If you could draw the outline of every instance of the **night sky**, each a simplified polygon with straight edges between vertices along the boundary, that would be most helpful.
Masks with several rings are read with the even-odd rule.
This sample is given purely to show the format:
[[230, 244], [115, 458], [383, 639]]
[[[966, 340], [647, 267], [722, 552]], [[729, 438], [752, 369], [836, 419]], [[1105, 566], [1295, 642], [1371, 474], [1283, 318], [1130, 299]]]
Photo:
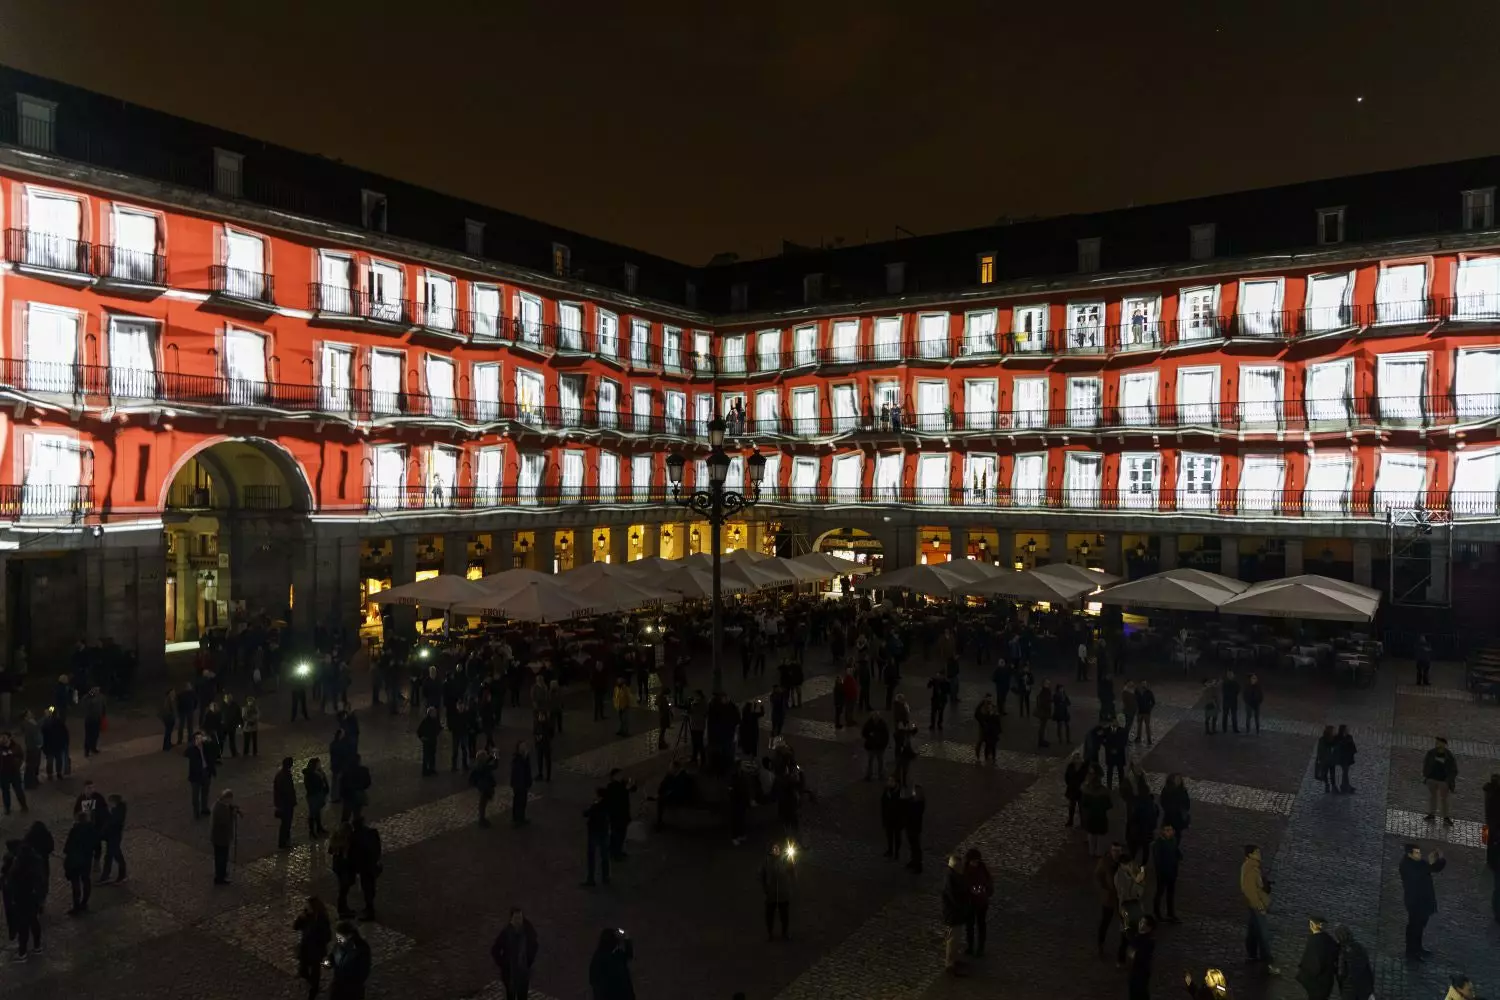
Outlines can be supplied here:
[[725, 250], [748, 256], [775, 253], [781, 243], [855, 242], [990, 224], [1000, 217], [1057, 214], [1500, 152], [1500, 63], [1489, 50], [1500, 30], [1500, 5], [1485, 0], [1431, 4], [1377, 0], [1190, 0], [1152, 4], [965, 2], [584, 2], [251, 0], [0, 0], [0, 60], [5, 63], [693, 263]]

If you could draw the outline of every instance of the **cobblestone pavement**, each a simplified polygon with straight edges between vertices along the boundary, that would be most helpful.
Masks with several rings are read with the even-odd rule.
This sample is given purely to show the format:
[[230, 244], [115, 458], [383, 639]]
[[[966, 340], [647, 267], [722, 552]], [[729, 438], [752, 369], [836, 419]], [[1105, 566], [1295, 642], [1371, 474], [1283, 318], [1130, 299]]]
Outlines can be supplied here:
[[[835, 727], [825, 656], [814, 649], [803, 701], [784, 727], [818, 796], [804, 810], [791, 942], [764, 943], [757, 876], [760, 857], [780, 828], [762, 809], [751, 814], [749, 843], [733, 848], [717, 816], [705, 815], [633, 841], [607, 888], [582, 890], [582, 810], [612, 768], [640, 782], [639, 809], [669, 759], [687, 748], [658, 752], [653, 710], [632, 712], [630, 737], [615, 737], [616, 718], [592, 723], [585, 693], [572, 692], [552, 778], [533, 787], [529, 827], [502, 822], [511, 802], [502, 789], [491, 830], [476, 827], [474, 795], [459, 772], [421, 778], [410, 718], [360, 704], [363, 755], [376, 778], [369, 814], [382, 832], [386, 855], [377, 922], [364, 925], [375, 959], [371, 998], [502, 998], [488, 949], [510, 906], [522, 905], [542, 935], [534, 1000], [585, 998], [589, 955], [602, 927], [626, 927], [635, 939], [637, 993], [644, 998], [780, 998], [784, 1000], [1095, 996], [1122, 995], [1112, 927], [1104, 957], [1096, 953], [1097, 894], [1079, 830], [1065, 828], [1061, 773], [1074, 742], [1038, 747], [1036, 725], [1011, 703], [995, 764], [975, 760], [972, 711], [986, 679], [970, 665], [944, 730], [920, 733], [912, 773], [928, 798], [923, 875], [882, 858], [877, 781], [864, 782], [865, 756], [856, 727]], [[1373, 953], [1381, 998], [1439, 998], [1447, 972], [1464, 967], [1491, 996], [1500, 985], [1500, 956], [1481, 839], [1482, 783], [1500, 764], [1500, 708], [1466, 698], [1455, 667], [1437, 666], [1435, 687], [1409, 688], [1410, 666], [1397, 663], [1368, 688], [1349, 688], [1319, 676], [1264, 673], [1269, 698], [1259, 735], [1203, 732], [1200, 679], [1132, 664], [1151, 679], [1158, 698], [1152, 744], [1133, 747], [1154, 788], [1172, 771], [1184, 774], [1195, 802], [1177, 903], [1183, 922], [1159, 930], [1155, 990], [1174, 996], [1184, 968], [1223, 967], [1239, 997], [1301, 997], [1293, 976], [1310, 912], [1350, 926]], [[65, 918], [67, 887], [55, 860], [41, 956], [0, 971], [0, 997], [292, 998], [306, 993], [294, 976], [292, 919], [307, 894], [336, 892], [321, 845], [306, 844], [300, 813], [293, 851], [276, 851], [269, 784], [281, 757], [326, 756], [331, 717], [287, 724], [279, 696], [267, 696], [260, 756], [227, 760], [216, 788], [233, 787], [244, 814], [228, 887], [213, 887], [206, 823], [190, 817], [181, 748], [165, 754], [149, 711], [119, 713], [99, 755], [31, 794], [29, 811], [0, 820], [7, 838], [42, 817], [62, 840], [73, 797], [87, 778], [130, 801], [127, 884], [96, 889], [89, 915]], [[981, 850], [997, 880], [986, 951], [961, 979], [943, 975], [939, 903], [945, 854], [971, 847]], [[1451, 864], [1436, 878], [1441, 908], [1427, 930], [1434, 960], [1412, 968], [1401, 958], [1403, 915], [1396, 864], [1406, 841], [1446, 851]], [[1275, 890], [1272, 925], [1283, 976], [1275, 980], [1243, 962], [1244, 911], [1236, 878], [1244, 843], [1260, 844]], [[1420, 757], [1438, 734], [1447, 736], [1461, 766], [1451, 826], [1427, 823]], [[1350, 795], [1329, 795], [1312, 773], [1313, 743], [1325, 724], [1349, 724], [1360, 746]], [[1070, 688], [1076, 744], [1095, 712], [1092, 682], [1075, 683], [1070, 672], [1040, 672]], [[503, 749], [526, 737], [524, 712], [507, 709], [497, 742]], [[730, 673], [727, 686], [737, 700], [764, 695], [769, 681]], [[925, 671], [908, 668], [915, 717], [926, 721]], [[1113, 831], [1123, 837], [1123, 810], [1116, 804]]]

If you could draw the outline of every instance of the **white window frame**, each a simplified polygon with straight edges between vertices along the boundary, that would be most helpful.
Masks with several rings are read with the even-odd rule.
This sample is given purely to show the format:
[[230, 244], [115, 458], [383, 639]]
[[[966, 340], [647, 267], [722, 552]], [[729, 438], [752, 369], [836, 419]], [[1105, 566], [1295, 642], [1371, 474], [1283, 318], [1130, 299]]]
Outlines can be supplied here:
[[56, 116], [57, 102], [18, 92], [16, 96], [17, 116], [17, 144], [25, 148], [47, 152], [54, 152], [56, 147]]
[[619, 351], [619, 318], [617, 314], [609, 310], [596, 307], [596, 344], [597, 352], [601, 357], [613, 359], [618, 357]]
[[1326, 450], [1320, 451], [1309, 451], [1301, 505], [1302, 515], [1312, 517], [1340, 517], [1348, 514], [1354, 477], [1355, 458], [1348, 450]]
[[[1079, 509], [1098, 509], [1102, 497], [1103, 483], [1104, 457], [1102, 452], [1070, 450], [1063, 453], [1063, 507]], [[1091, 484], [1083, 486], [1077, 485], [1078, 471], [1092, 465], [1095, 471]]]
[[[1136, 427], [1154, 426], [1160, 387], [1160, 379], [1158, 371], [1153, 368], [1131, 371], [1125, 371], [1120, 374], [1118, 386], [1117, 407], [1120, 422], [1123, 426]], [[1127, 401], [1127, 385], [1131, 385], [1142, 382], [1149, 386], [1148, 398], [1145, 404]]]
[[[159, 282], [156, 259], [161, 242], [163, 223], [162, 217], [158, 212], [115, 203], [111, 207], [111, 259], [110, 276], [121, 280], [152, 284]], [[151, 224], [151, 241], [148, 247], [129, 246], [121, 242], [121, 235], [126, 229], [126, 219], [149, 220]]]
[[[951, 457], [949, 453], [920, 452], [917, 456], [916, 482], [918, 503], [928, 505], [948, 505], [951, 500]], [[929, 481], [932, 477], [927, 474], [927, 470], [933, 470], [941, 468], [940, 482], [936, 484]]]
[[663, 392], [664, 405], [663, 414], [666, 433], [670, 435], [685, 436], [687, 428], [687, 395], [684, 391], [668, 389]]
[[[1466, 255], [1459, 259], [1456, 270], [1454, 308], [1452, 318], [1456, 320], [1492, 320], [1500, 318], [1500, 255]], [[1481, 275], [1493, 279], [1481, 283], [1478, 279]], [[1476, 289], [1475, 285], [1483, 286]]]
[[384, 233], [388, 231], [388, 199], [383, 193], [370, 189], [361, 189], [361, 209], [362, 227], [368, 230]]
[[[1286, 397], [1286, 372], [1283, 366], [1276, 364], [1241, 364], [1238, 371], [1237, 414], [1239, 425], [1243, 427], [1279, 427], [1283, 423]], [[1252, 400], [1246, 398], [1245, 389], [1248, 376], [1261, 376], [1267, 373], [1275, 373], [1276, 397], [1274, 401]]]
[[798, 456], [794, 458], [791, 471], [791, 499], [795, 502], [812, 502], [816, 496], [821, 465], [819, 458]]
[[[1306, 282], [1305, 311], [1306, 318], [1304, 328], [1306, 333], [1319, 333], [1343, 329], [1353, 324], [1352, 300], [1355, 278], [1354, 271], [1339, 271], [1309, 275]], [[1337, 306], [1324, 301], [1320, 304], [1320, 287], [1331, 285], [1335, 282], [1340, 282]]]
[[998, 455], [992, 452], [972, 452], [965, 454], [962, 486], [964, 503], [974, 505], [985, 505], [993, 502], [998, 493], [999, 463]]
[[965, 312], [965, 322], [964, 339], [961, 353], [965, 355], [991, 355], [999, 352], [998, 328], [998, 309], [985, 309]]
[[[76, 391], [79, 353], [82, 344], [83, 314], [76, 310], [33, 302], [25, 305], [26, 328], [23, 332], [21, 348], [26, 359], [25, 366], [26, 388], [32, 392], [70, 394]], [[53, 335], [39, 325], [39, 321], [50, 324], [72, 324], [73, 332], [70, 343]], [[41, 347], [45, 353], [39, 361], [33, 347]], [[54, 353], [54, 348], [64, 345], [72, 349]], [[33, 341], [34, 324], [37, 331]]]
[[[619, 425], [619, 410], [622, 388], [619, 382], [613, 379], [600, 377], [595, 392], [596, 409], [598, 424], [601, 429], [616, 429]], [[610, 399], [609, 406], [605, 405], [606, 396]]]
[[[583, 449], [564, 449], [560, 457], [560, 499], [565, 502], [578, 502], [582, 500], [586, 484], [587, 454]], [[576, 470], [576, 482], [570, 473]]]
[[[1304, 385], [1304, 407], [1308, 424], [1337, 425], [1348, 425], [1352, 422], [1354, 387], [1353, 358], [1347, 357], [1308, 364], [1305, 370]], [[1324, 389], [1314, 387], [1317, 381], [1340, 381], [1343, 387], [1336, 396], [1323, 395]], [[1320, 380], [1319, 375], [1327, 372], [1327, 377]]]
[[[1331, 245], [1342, 244], [1345, 240], [1346, 232], [1345, 228], [1346, 212], [1346, 206], [1337, 206], [1317, 209], [1317, 224], [1316, 241], [1318, 245]], [[1328, 228], [1331, 222], [1335, 230], [1333, 238], [1329, 238]]]
[[319, 345], [318, 360], [318, 372], [321, 408], [330, 413], [349, 413], [352, 408], [352, 395], [356, 349], [354, 345], [341, 343], [324, 342]]
[[1163, 467], [1160, 453], [1153, 451], [1141, 452], [1123, 452], [1119, 465], [1117, 489], [1120, 509], [1145, 510], [1155, 510], [1158, 505]]
[[[1036, 376], [1016, 376], [1012, 383], [1012, 426], [1017, 429], [1028, 428], [1047, 428], [1050, 422], [1050, 377], [1046, 375]], [[1022, 394], [1022, 384], [1032, 387], [1028, 391], [1028, 395], [1035, 391], [1034, 387], [1039, 384], [1041, 388], [1041, 405], [1034, 408], [1027, 406], [1023, 409]]]
[[1224, 464], [1223, 456], [1217, 453], [1205, 452], [1179, 452], [1177, 458], [1176, 509], [1181, 510], [1216, 510], [1221, 487]]
[[[1130, 295], [1121, 299], [1119, 335], [1119, 348], [1124, 349], [1148, 349], [1160, 345], [1162, 341], [1160, 320], [1161, 314], [1161, 295]], [[1144, 311], [1140, 324], [1136, 323], [1135, 306], [1144, 306]]]
[[559, 427], [583, 427], [585, 395], [587, 390], [587, 380], [584, 375], [576, 373], [562, 373], [558, 374]]
[[[949, 357], [951, 330], [950, 314], [946, 312], [925, 312], [918, 315], [917, 350], [918, 357], [925, 359], [940, 359]], [[933, 336], [934, 328], [941, 323], [941, 337]]]
[[[490, 283], [470, 283], [470, 300], [473, 319], [473, 336], [491, 339], [500, 339], [503, 323], [503, 290], [497, 285]], [[492, 310], [481, 306], [482, 298], [486, 304], [493, 302]]]
[[[406, 506], [406, 492], [407, 480], [410, 473], [407, 446], [396, 444], [377, 444], [372, 447], [369, 491], [371, 495], [371, 506], [378, 510], [401, 509]], [[382, 471], [388, 464], [397, 468], [399, 472], [396, 483], [385, 482], [382, 478]], [[387, 457], [398, 459], [400, 463], [382, 461]]]
[[367, 295], [367, 314], [370, 319], [390, 323], [401, 323], [404, 318], [404, 293], [405, 267], [395, 262], [379, 259], [371, 259], [365, 272]]
[[[1500, 344], [1481, 347], [1459, 349], [1456, 353], [1453, 384], [1457, 415], [1460, 420], [1489, 419], [1500, 415]], [[1481, 356], [1492, 359], [1488, 365], [1492, 372], [1468, 372], [1474, 366], [1465, 364], [1466, 360]]]
[[546, 477], [546, 452], [521, 452], [518, 457], [517, 502], [521, 504], [534, 505], [538, 502]]
[[[964, 381], [964, 405], [965, 409], [964, 430], [968, 431], [996, 429], [999, 412], [999, 380], [995, 378], [971, 378]], [[987, 387], [990, 394], [990, 406], [976, 410], [974, 403], [975, 388], [982, 390]]]
[[[430, 416], [439, 419], [456, 419], [457, 367], [451, 356], [427, 352], [423, 359], [423, 380], [426, 393]], [[447, 391], [444, 395], [441, 373], [445, 372], [448, 383]]]
[[904, 460], [904, 454], [900, 452], [885, 452], [876, 454], [874, 475], [875, 502], [896, 503], [901, 499], [902, 479]]
[[522, 423], [537, 427], [546, 426], [546, 379], [543, 373], [527, 368], [517, 367], [514, 372], [515, 402], [515, 419]]
[[[1178, 413], [1178, 425], [1218, 426], [1221, 409], [1222, 375], [1219, 365], [1179, 368], [1176, 374], [1176, 405]], [[1212, 393], [1209, 401], [1186, 401], [1183, 397], [1184, 374], [1210, 374], [1212, 382]]]
[[[650, 352], [650, 340], [651, 324], [649, 320], [632, 317], [630, 327], [629, 359], [632, 366], [638, 368], [643, 368], [649, 366]], [[662, 361], [665, 365], [665, 356]]]
[[[1376, 289], [1376, 325], [1395, 325], [1422, 322], [1429, 318], [1427, 299], [1431, 283], [1432, 269], [1427, 261], [1402, 260], [1381, 263]], [[1414, 298], [1405, 292], [1396, 290], [1394, 276], [1397, 272], [1409, 273], [1409, 268], [1422, 268], [1422, 286], [1419, 294]]]
[[461, 468], [462, 454], [459, 448], [434, 444], [425, 449], [425, 504], [433, 507], [454, 506], [456, 499], [455, 495]]
[[[851, 381], [840, 381], [829, 384], [830, 407], [834, 434], [850, 433], [858, 429], [861, 416], [860, 411], [858, 385]], [[846, 408], [845, 403], [851, 404]]]
[[[237, 327], [229, 327], [225, 332], [225, 350], [224, 354], [226, 382], [232, 404], [252, 405], [260, 402], [266, 396], [269, 377], [269, 338], [260, 332]], [[235, 374], [231, 362], [233, 352], [229, 342], [242, 338], [247, 344], [252, 337], [260, 344], [261, 362], [258, 370], [251, 375], [260, 377], [246, 377]]]
[[[1432, 385], [1433, 359], [1430, 352], [1422, 351], [1377, 354], [1376, 391], [1377, 405], [1381, 423], [1411, 424], [1425, 422], [1427, 402]], [[1422, 365], [1422, 391], [1418, 393], [1393, 393], [1388, 396], [1386, 390], [1396, 378], [1391, 369], [1404, 366], [1415, 366]]]
[[[265, 299], [269, 244], [265, 237], [258, 234], [226, 226], [224, 232], [225, 293], [231, 297], [253, 301], [261, 301]], [[244, 241], [241, 245], [247, 246], [252, 242], [259, 245], [259, 269], [241, 268], [233, 265], [233, 248], [237, 241]]]
[[[1066, 425], [1071, 428], [1089, 429], [1101, 426], [1104, 400], [1103, 391], [1103, 378], [1099, 376], [1068, 376], [1066, 391], [1067, 411]], [[1094, 397], [1094, 405], [1091, 409], [1082, 403], [1078, 396], [1085, 385], [1091, 387]]]
[[[474, 396], [475, 418], [480, 423], [490, 423], [498, 420], [500, 416], [501, 400], [503, 393], [503, 370], [500, 362], [474, 362], [471, 371], [471, 390]], [[481, 384], [492, 384], [494, 391], [492, 397], [481, 393]], [[489, 376], [493, 371], [493, 379]]]
[[[1425, 508], [1431, 468], [1431, 459], [1425, 451], [1382, 451], [1379, 456], [1374, 488], [1374, 509], [1381, 513], [1391, 509]], [[1420, 469], [1421, 473], [1420, 483], [1413, 490], [1408, 484], [1397, 481], [1403, 470]]]
[[[83, 482], [83, 454], [78, 437], [65, 433], [32, 430], [26, 433], [21, 441], [25, 460], [23, 476], [21, 512], [24, 518], [66, 516], [72, 514]], [[43, 452], [49, 456], [49, 460], [40, 460]]]
[[815, 323], [794, 327], [793, 334], [793, 362], [795, 366], [799, 366], [815, 364], [818, 359], [818, 327]]
[[[1047, 496], [1047, 479], [1049, 455], [1047, 452], [1025, 452], [1016, 454], [1013, 464], [1011, 483], [1011, 497], [1013, 505], [1023, 507], [1039, 507], [1046, 506]], [[1031, 472], [1038, 472], [1037, 477], [1030, 476]]]
[[[504, 447], [499, 445], [480, 447], [475, 454], [473, 479], [474, 505], [478, 507], [492, 507], [500, 504], [504, 496]], [[490, 470], [494, 473], [492, 482], [489, 475]]]
[[[458, 298], [458, 282], [452, 276], [424, 269], [423, 276], [423, 286], [424, 326], [430, 329], [453, 332], [457, 330], [458, 324], [457, 308]], [[446, 288], [447, 304], [442, 301], [444, 292]]]
[[[111, 389], [112, 396], [118, 399], [155, 399], [158, 387], [160, 322], [141, 317], [107, 314], [107, 328]], [[146, 358], [131, 358], [125, 350], [120, 349], [122, 338], [128, 334], [145, 334]], [[344, 410], [348, 409], [346, 393]]]
[[[1068, 352], [1091, 353], [1104, 350], [1105, 322], [1107, 315], [1107, 304], [1103, 301], [1068, 302], [1067, 313], [1066, 343]], [[1095, 311], [1091, 319], [1090, 311]]]
[[[1450, 507], [1456, 517], [1495, 517], [1500, 510], [1500, 448], [1467, 449], [1456, 454], [1451, 492]], [[1465, 482], [1465, 478], [1480, 478], [1476, 476], [1465, 477], [1463, 470], [1477, 466], [1481, 462], [1493, 464], [1493, 478], [1487, 482], [1482, 479], [1474, 483]]]
[[[1047, 353], [1049, 349], [1049, 326], [1050, 306], [1045, 303], [1014, 306], [1012, 313], [1012, 336], [1016, 352], [1021, 353]], [[1029, 316], [1036, 320], [1031, 331], [1025, 329], [1025, 319]]]
[[[1237, 494], [1237, 509], [1243, 512], [1277, 512], [1285, 490], [1287, 463], [1286, 454], [1248, 454], [1242, 459]], [[1269, 485], [1274, 478], [1275, 486]], [[1264, 477], [1264, 484], [1259, 480]]]
[[[376, 416], [390, 416], [400, 414], [406, 379], [405, 362], [405, 353], [399, 350], [381, 349], [373, 349], [370, 353], [370, 386], [372, 414]], [[382, 389], [375, 384], [375, 370], [377, 366], [377, 358], [393, 361], [396, 374], [396, 386], [392, 389]]]
[[833, 320], [830, 325], [828, 360], [835, 363], [851, 363], [859, 360], [860, 338], [860, 323], [858, 319], [846, 319]]
[[[756, 391], [754, 398], [754, 410], [753, 417], [755, 434], [781, 434], [780, 417], [780, 393], [778, 389], [762, 389]], [[768, 400], [770, 401], [769, 414], [763, 404]]]
[[[1282, 336], [1286, 330], [1283, 318], [1285, 278], [1279, 277], [1247, 278], [1240, 280], [1236, 310], [1239, 328], [1238, 335], [1247, 337], [1270, 338]], [[1267, 309], [1248, 310], [1247, 306], [1250, 301], [1249, 288], [1274, 286], [1275, 291], [1271, 307]]]
[[897, 315], [877, 317], [873, 320], [872, 333], [872, 359], [878, 361], [901, 361], [902, 349], [903, 316]]
[[[951, 405], [951, 386], [946, 379], [925, 379], [917, 379], [914, 388], [915, 410], [909, 423], [916, 431], [932, 433], [942, 433], [948, 429], [947, 412]], [[922, 410], [923, 387], [941, 386], [943, 403], [938, 413]]]
[[[654, 414], [654, 393], [651, 386], [633, 385], [631, 391], [631, 404], [633, 428], [636, 433], [652, 433], [652, 418]], [[645, 403], [644, 409], [641, 402]]]
[[735, 334], [724, 337], [722, 341], [722, 352], [721, 361], [723, 374], [742, 374], [746, 373], [745, 342], [745, 334]]
[[[816, 386], [798, 386], [791, 389], [792, 421], [792, 432], [796, 437], [808, 438], [816, 436], [819, 430], [818, 407], [818, 390]], [[801, 406], [802, 400], [811, 399], [811, 407]], [[805, 408], [812, 410], [810, 415], [804, 412]]]
[[[582, 303], [563, 299], [557, 303], [557, 346], [560, 351], [579, 353], [585, 351], [584, 330], [585, 309]], [[565, 322], [565, 317], [576, 318], [576, 323]]]
[[[1192, 342], [1215, 339], [1220, 333], [1220, 285], [1180, 287], [1178, 294], [1178, 311], [1179, 339], [1184, 342]], [[1208, 311], [1206, 315], [1196, 313], [1196, 301], [1206, 294]]]
[[1461, 191], [1461, 228], [1465, 231], [1473, 231], [1477, 229], [1489, 229], [1494, 227], [1495, 186]]
[[778, 329], [761, 330], [756, 333], [756, 347], [757, 371], [761, 373], [775, 372], [780, 370], [782, 357], [781, 343], [782, 331]]
[[632, 498], [639, 502], [649, 500], [653, 482], [654, 467], [653, 456], [648, 454], [632, 454], [631, 459]]
[[516, 342], [540, 346], [543, 339], [542, 327], [545, 315], [543, 302], [539, 296], [528, 292], [518, 291], [514, 297], [513, 316], [514, 338]]

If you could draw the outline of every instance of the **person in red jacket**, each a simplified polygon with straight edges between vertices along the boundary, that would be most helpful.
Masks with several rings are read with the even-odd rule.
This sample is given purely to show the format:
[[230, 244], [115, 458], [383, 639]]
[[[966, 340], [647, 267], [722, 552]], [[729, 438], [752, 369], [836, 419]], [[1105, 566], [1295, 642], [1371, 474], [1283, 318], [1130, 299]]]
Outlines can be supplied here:
[[970, 904], [967, 912], [966, 931], [966, 950], [968, 955], [983, 955], [987, 930], [986, 922], [988, 905], [993, 894], [993, 879], [977, 848], [970, 848], [965, 855], [964, 875], [968, 888]]

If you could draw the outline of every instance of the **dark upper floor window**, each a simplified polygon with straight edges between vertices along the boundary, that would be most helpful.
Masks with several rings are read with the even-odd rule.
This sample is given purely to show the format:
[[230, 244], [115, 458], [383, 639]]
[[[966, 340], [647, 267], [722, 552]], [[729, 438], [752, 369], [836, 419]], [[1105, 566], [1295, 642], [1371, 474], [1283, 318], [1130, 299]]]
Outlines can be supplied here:
[[698, 303], [698, 288], [695, 282], [689, 280], [685, 282], [684, 293], [684, 299], [685, 303], [688, 308], [696, 308]]
[[820, 301], [823, 296], [823, 284], [824, 276], [821, 272], [804, 275], [803, 282], [803, 301], [808, 304]]
[[17, 143], [23, 147], [48, 152], [55, 151], [56, 102], [17, 93]]
[[1467, 230], [1491, 229], [1494, 224], [1494, 212], [1495, 190], [1494, 186], [1462, 191], [1462, 229]]
[[555, 276], [564, 277], [570, 273], [571, 267], [571, 258], [569, 246], [558, 243], [553, 243], [551, 252], [552, 270]]
[[1340, 207], [1319, 209], [1317, 213], [1317, 242], [1321, 245], [1341, 244], [1344, 240], [1345, 207]]
[[906, 266], [904, 262], [894, 262], [885, 264], [885, 290], [887, 294], [902, 294], [905, 290], [905, 270]]
[[1213, 258], [1216, 252], [1216, 223], [1204, 223], [1195, 225], [1189, 226], [1189, 254], [1191, 260], [1205, 260]]
[[744, 282], [734, 282], [730, 290], [730, 306], [732, 311], [743, 311], [748, 309], [748, 284]]
[[979, 255], [977, 259], [978, 283], [984, 285], [993, 284], [996, 276], [995, 257], [994, 253], [985, 253]]
[[365, 188], [361, 193], [362, 226], [367, 229], [379, 232], [387, 232], [387, 199], [385, 195]]
[[236, 198], [243, 196], [243, 155], [232, 151], [214, 148], [214, 192], [225, 197]]
[[484, 252], [485, 232], [485, 222], [469, 219], [465, 219], [465, 249], [468, 254], [475, 256], [483, 256]]
[[1098, 271], [1100, 266], [1101, 244], [1101, 238], [1097, 237], [1090, 237], [1077, 240], [1077, 269], [1079, 273], [1093, 273]]
[[634, 294], [636, 292], [638, 283], [638, 265], [628, 263], [623, 266], [623, 274], [624, 290], [628, 293]]

